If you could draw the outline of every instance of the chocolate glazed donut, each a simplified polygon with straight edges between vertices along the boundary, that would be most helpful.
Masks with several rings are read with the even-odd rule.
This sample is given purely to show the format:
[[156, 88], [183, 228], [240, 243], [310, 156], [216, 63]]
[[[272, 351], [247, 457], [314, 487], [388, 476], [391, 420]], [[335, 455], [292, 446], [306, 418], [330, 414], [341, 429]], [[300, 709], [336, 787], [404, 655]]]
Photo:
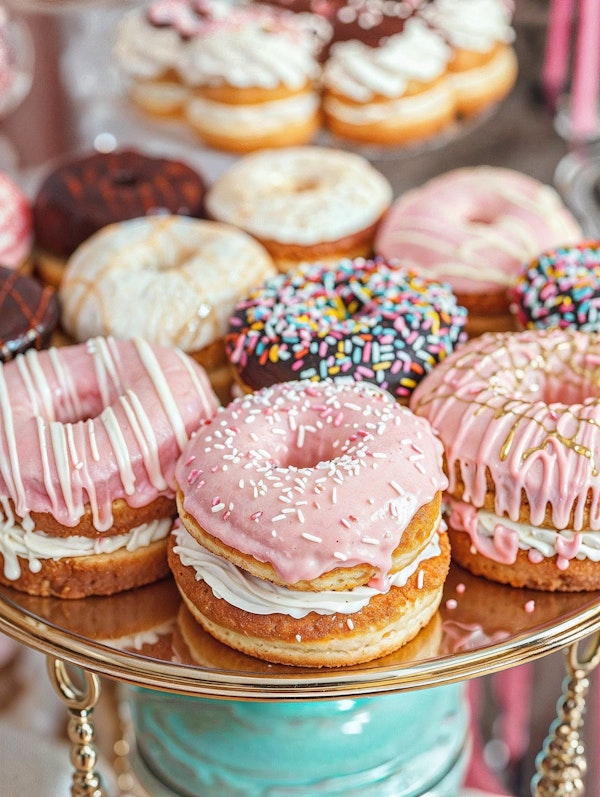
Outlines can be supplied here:
[[39, 190], [33, 206], [34, 223], [37, 246], [55, 255], [67, 257], [84, 241], [99, 229], [112, 223], [152, 214], [167, 213], [200, 218], [204, 216], [204, 180], [191, 167], [174, 160], [150, 157], [134, 150], [122, 150], [109, 153], [95, 153], [66, 163], [48, 175]]
[[49, 345], [51, 335], [59, 322], [59, 310], [57, 297], [51, 288], [42, 286], [33, 278], [18, 274], [13, 270], [0, 266], [0, 362], [6, 362], [30, 348], [43, 348]]

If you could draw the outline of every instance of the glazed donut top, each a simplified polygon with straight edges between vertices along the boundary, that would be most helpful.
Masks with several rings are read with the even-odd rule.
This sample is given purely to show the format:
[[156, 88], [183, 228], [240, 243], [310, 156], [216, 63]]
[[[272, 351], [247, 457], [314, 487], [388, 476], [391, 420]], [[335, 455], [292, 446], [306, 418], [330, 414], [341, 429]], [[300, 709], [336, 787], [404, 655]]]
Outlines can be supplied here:
[[258, 152], [241, 158], [220, 178], [215, 181], [207, 194], [206, 202], [209, 215], [245, 230], [260, 239], [292, 244], [311, 245], [325, 241], [335, 241], [377, 222], [392, 201], [392, 189], [387, 179], [364, 158], [356, 154], [318, 146], [304, 146]]
[[521, 328], [573, 327], [590, 332], [600, 332], [600, 240], [582, 242], [573, 246], [561, 247], [544, 252], [524, 267], [511, 291], [511, 309]]
[[441, 467], [441, 447], [426, 421], [418, 418], [383, 391], [371, 385], [297, 382], [279, 384], [235, 400], [192, 438], [178, 464], [175, 476], [183, 494], [183, 508], [209, 533], [230, 546], [263, 562], [270, 562], [286, 584], [312, 579], [341, 566], [351, 567], [365, 562], [374, 565], [383, 579], [391, 568], [392, 555], [415, 512], [431, 500], [447, 483]]
[[511, 24], [513, 9], [513, 3], [509, 0], [435, 0], [424, 5], [420, 12], [424, 19], [445, 37], [454, 48], [483, 53], [492, 49], [497, 42], [508, 44], [514, 42], [515, 34]]
[[98, 335], [112, 335], [119, 338], [139, 336], [158, 344], [177, 346], [188, 352], [196, 352], [223, 337], [227, 330], [229, 318], [237, 302], [255, 286], [276, 272], [271, 258], [259, 243], [242, 231], [223, 224], [177, 216], [154, 216], [125, 221], [102, 229], [78, 248], [68, 261], [60, 288], [63, 327], [78, 341]]
[[13, 269], [18, 268], [26, 261], [31, 251], [33, 240], [33, 224], [31, 210], [27, 199], [24, 193], [19, 187], [7, 174], [0, 172], [0, 265]]
[[517, 522], [525, 497], [532, 526], [543, 526], [547, 509], [551, 511], [552, 525], [557, 529], [586, 527], [587, 515], [592, 529], [600, 529], [600, 383], [599, 379], [600, 345], [597, 336], [578, 331], [553, 329], [499, 334], [489, 333], [469, 341], [433, 370], [414, 391], [410, 406], [418, 414], [427, 418], [438, 432], [444, 446], [451, 494], [461, 496], [460, 487], [464, 484], [462, 500], [477, 507], [483, 507], [490, 477], [495, 491], [495, 514]]
[[31, 349], [0, 368], [0, 506], [8, 517], [10, 501], [16, 515], [25, 520], [31, 512], [50, 513], [62, 526], [75, 527], [89, 505], [97, 531], [109, 531], [113, 522], [113, 502], [121, 498], [132, 507], [144, 507], [160, 496], [173, 497], [175, 462], [200, 420], [213, 416], [217, 403], [202, 368], [178, 349], [157, 347], [140, 339], [124, 341], [96, 338], [84, 344], [38, 351]]
[[359, 102], [365, 102], [376, 96], [387, 97], [397, 97], [405, 92], [410, 82], [430, 83], [445, 73], [451, 54], [450, 49], [439, 35], [418, 18], [407, 20], [402, 33], [387, 38], [377, 49], [354, 40], [336, 44], [332, 47], [330, 57], [325, 65], [323, 77], [324, 84], [329, 90]]
[[31, 347], [41, 348], [49, 343], [50, 337], [59, 322], [59, 308], [56, 294], [50, 287], [41, 285], [37, 280], [0, 266], [0, 361], [6, 362]]
[[429, 281], [397, 264], [361, 260], [341, 261], [334, 270], [321, 265], [303, 266], [289, 273], [273, 277], [238, 304], [230, 322], [230, 330], [226, 338], [226, 349], [243, 382], [255, 389], [282, 380], [340, 378], [374, 382], [399, 398], [406, 398], [420, 379], [463, 339], [462, 330], [466, 320], [466, 310], [459, 306], [447, 286]]
[[576, 242], [581, 238], [581, 229], [554, 189], [514, 170], [487, 166], [456, 169], [439, 176], [399, 197], [384, 218], [376, 235], [375, 252], [387, 259], [400, 258], [406, 265], [425, 269], [426, 274], [435, 279], [449, 281], [457, 295], [483, 293], [506, 288], [514, 281], [524, 263], [536, 256], [545, 248]]
[[101, 228], [116, 222], [147, 215], [171, 213], [195, 217], [204, 216], [204, 182], [202, 177], [186, 164], [165, 158], [155, 158], [133, 150], [121, 150], [109, 153], [95, 152], [64, 163], [49, 174], [40, 187], [33, 206], [36, 240], [39, 246], [57, 255], [68, 256], [84, 241]]

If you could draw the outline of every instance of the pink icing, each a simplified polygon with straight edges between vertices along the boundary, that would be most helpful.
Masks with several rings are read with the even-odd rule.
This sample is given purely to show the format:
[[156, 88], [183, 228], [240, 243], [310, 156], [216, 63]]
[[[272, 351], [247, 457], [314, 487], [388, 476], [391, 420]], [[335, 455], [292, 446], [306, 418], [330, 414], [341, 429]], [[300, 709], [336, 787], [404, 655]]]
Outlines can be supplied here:
[[202, 368], [179, 350], [152, 345], [142, 340], [119, 341], [97, 337], [84, 344], [39, 352], [31, 350], [0, 368], [0, 500], [11, 499], [18, 517], [25, 518], [31, 511], [49, 513], [65, 526], [76, 526], [89, 503], [96, 530], [104, 531], [112, 526], [112, 502], [122, 497], [131, 507], [143, 507], [161, 495], [175, 495], [175, 462], [199, 422], [215, 414], [217, 402]]
[[406, 265], [424, 269], [427, 277], [449, 282], [455, 292], [462, 294], [484, 293], [509, 285], [524, 263], [535, 257], [545, 248], [578, 241], [582, 233], [580, 227], [553, 189], [524, 174], [509, 169], [481, 166], [450, 171], [403, 195], [394, 203], [379, 227], [375, 243], [375, 253], [389, 259], [399, 259]]
[[366, 383], [337, 384], [327, 380], [317, 383], [299, 382], [278, 384], [234, 401], [193, 437], [178, 464], [175, 477], [184, 494], [184, 508], [209, 533], [229, 545], [261, 561], [270, 562], [287, 584], [311, 579], [340, 566], [350, 567], [365, 562], [374, 565], [381, 574], [379, 588], [390, 568], [392, 555], [414, 513], [448, 484], [441, 467], [441, 446], [428, 423], [394, 401], [390, 395]]
[[[551, 507], [553, 526], [559, 530], [569, 528], [579, 531], [587, 527], [584, 511], [586, 500], [590, 500], [589, 527], [594, 530], [600, 529], [600, 405], [597, 362], [600, 351], [600, 341], [596, 335], [575, 331], [553, 329], [518, 333], [488, 334], [471, 340], [444, 360], [418, 385], [411, 399], [411, 406], [416, 413], [427, 418], [439, 433], [444, 445], [450, 478], [449, 494], [456, 492], [458, 477], [464, 484], [463, 500], [475, 507], [482, 507], [487, 492], [486, 474], [492, 478], [495, 490], [495, 514], [518, 522], [524, 494], [529, 505], [529, 522], [534, 526], [542, 526], [547, 505]], [[570, 556], [577, 547], [576, 540], [560, 554]]]
[[29, 255], [32, 246], [33, 236], [33, 226], [31, 210], [25, 195], [19, 187], [5, 174], [0, 171], [0, 264], [8, 268], [16, 269], [22, 265]]

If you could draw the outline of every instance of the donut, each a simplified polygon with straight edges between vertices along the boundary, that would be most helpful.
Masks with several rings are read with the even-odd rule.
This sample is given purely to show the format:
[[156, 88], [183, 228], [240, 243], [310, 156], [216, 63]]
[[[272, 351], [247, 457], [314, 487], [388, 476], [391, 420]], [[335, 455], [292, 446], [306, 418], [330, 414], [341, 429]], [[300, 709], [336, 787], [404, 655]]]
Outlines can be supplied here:
[[[118, 31], [117, 54], [123, 70], [132, 79], [130, 94], [134, 103], [146, 111], [165, 116], [181, 116], [206, 144], [232, 152], [247, 152], [259, 148], [302, 144], [311, 140], [320, 126], [319, 65], [316, 56], [319, 40], [306, 18], [263, 4], [228, 5], [210, 0], [198, 3], [158, 1], [130, 14]], [[149, 28], [151, 41], [159, 39], [165, 46], [154, 58], [148, 55], [148, 42], [144, 34]]]
[[122, 341], [97, 337], [84, 344], [37, 351], [33, 348], [0, 367], [0, 530], [0, 583], [33, 595], [78, 598], [93, 595], [107, 595], [154, 581], [168, 574], [165, 552], [166, 541], [175, 513], [175, 464], [196, 425], [213, 415], [218, 405], [202, 369], [178, 349], [155, 346], [141, 339]]
[[372, 382], [392, 393], [398, 400], [406, 401], [419, 380], [463, 340], [466, 313], [447, 286], [426, 279], [396, 263], [360, 259], [341, 261], [334, 269], [317, 264], [301, 266], [291, 272], [273, 277], [254, 290], [238, 304], [230, 320], [225, 342], [227, 353], [239, 383], [247, 391], [294, 379], [318, 381], [329, 378]]
[[375, 238], [375, 253], [387, 259], [399, 259], [408, 266], [422, 270], [424, 275], [450, 284], [460, 302], [469, 312], [467, 330], [472, 336], [487, 331], [508, 331], [514, 328], [510, 308], [509, 290], [524, 264], [547, 247], [574, 243], [581, 239], [581, 228], [553, 188], [517, 171], [498, 167], [480, 166], [461, 168], [447, 172], [401, 195], [385, 216]]
[[505, 97], [515, 84], [518, 70], [517, 56], [511, 45], [515, 38], [515, 33], [511, 24], [513, 4], [504, 0], [432, 0], [420, 9], [421, 16], [439, 33], [444, 37], [452, 49], [449, 65], [450, 82], [458, 116], [464, 117], [479, 113]]
[[510, 293], [511, 301], [510, 308], [520, 329], [528, 329], [556, 327], [565, 328], [573, 327], [585, 331], [600, 332], [600, 316], [598, 310], [600, 303], [600, 240], [587, 240], [571, 246], [554, 248], [546, 251], [536, 258], [524, 265]]
[[33, 242], [33, 228], [32, 213], [28, 200], [21, 188], [5, 173], [0, 171], [0, 266], [22, 272], [29, 272], [31, 268], [31, 253]]
[[387, 179], [360, 155], [326, 147], [306, 146], [263, 151], [242, 157], [214, 182], [207, 193], [206, 202], [208, 215], [216, 220], [234, 225], [254, 236], [270, 253], [280, 271], [286, 271], [302, 262], [336, 262], [345, 257], [369, 256], [372, 251], [373, 239], [380, 220], [392, 201], [392, 189]]
[[441, 447], [428, 424], [394, 401], [390, 394], [366, 383], [337, 384], [330, 381], [282, 383], [234, 400], [192, 438], [177, 465], [179, 524], [170, 536], [169, 563], [185, 604], [208, 633], [237, 650], [274, 662], [318, 667], [354, 664], [388, 654], [413, 638], [437, 611], [449, 558], [446, 536], [440, 533], [441, 492], [446, 484], [441, 462]]
[[194, 217], [204, 217], [204, 179], [191, 167], [176, 160], [153, 157], [131, 149], [108, 152], [95, 152], [65, 161], [50, 172], [42, 182], [33, 203], [33, 215], [36, 243], [36, 265], [38, 273], [44, 281], [56, 287], [60, 284], [65, 263], [76, 248], [98, 230], [110, 224], [147, 215], [176, 214]]
[[413, 392], [410, 405], [414, 412], [430, 421], [443, 443], [449, 484], [447, 495], [449, 533], [454, 560], [476, 575], [513, 586], [552, 591], [579, 591], [600, 589], [600, 549], [597, 536], [600, 526], [600, 385], [599, 380], [600, 346], [597, 336], [587, 332], [555, 329], [485, 334], [469, 341], [432, 370]]
[[154, 216], [129, 220], [105, 227], [80, 246], [68, 260], [59, 293], [62, 311], [62, 325], [66, 332], [78, 343], [99, 335], [120, 338], [139, 336], [159, 345], [176, 346], [193, 356], [208, 370], [215, 389], [226, 391], [230, 377], [224, 351], [223, 338], [228, 328], [228, 320], [237, 302], [255, 286], [277, 273], [270, 256], [255, 240], [242, 231], [227, 225], [180, 216]]
[[20, 274], [12, 269], [0, 267], [0, 362], [6, 362], [30, 348], [34, 347], [38, 349], [48, 347], [51, 337], [59, 321], [59, 310], [58, 301], [54, 291], [49, 286], [43, 286], [32, 277]]
[[326, 125], [336, 136], [365, 144], [402, 145], [426, 139], [449, 127], [455, 117], [455, 103], [452, 88], [447, 78], [447, 68], [451, 50], [441, 37], [417, 17], [407, 21], [402, 32], [389, 37], [379, 47], [372, 47], [359, 41], [352, 40], [334, 44], [324, 68], [323, 81], [324, 88], [323, 107]]

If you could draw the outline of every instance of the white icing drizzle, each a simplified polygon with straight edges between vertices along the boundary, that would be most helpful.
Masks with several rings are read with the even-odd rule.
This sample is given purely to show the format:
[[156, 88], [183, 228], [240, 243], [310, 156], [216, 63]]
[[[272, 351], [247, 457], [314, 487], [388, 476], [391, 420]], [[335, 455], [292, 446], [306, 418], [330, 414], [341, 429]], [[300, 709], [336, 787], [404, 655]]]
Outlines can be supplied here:
[[373, 102], [362, 105], [344, 102], [333, 96], [326, 96], [323, 101], [323, 108], [327, 114], [355, 125], [389, 121], [393, 123], [399, 120], [403, 122], [413, 119], [422, 119], [433, 112], [437, 115], [444, 106], [453, 105], [452, 95], [449, 89], [448, 81], [445, 77], [440, 83], [435, 84], [430, 88], [413, 95], [408, 95], [395, 100]]
[[[349, 591], [331, 591], [310, 592], [289, 589], [255, 577], [237, 567], [227, 560], [213, 554], [198, 544], [182, 526], [172, 530], [176, 540], [174, 551], [180, 558], [183, 565], [193, 567], [196, 573], [196, 579], [205, 581], [217, 598], [221, 598], [240, 609], [259, 615], [281, 613], [299, 619], [312, 612], [323, 615], [342, 614], [354, 614], [366, 606], [372, 597], [382, 594], [380, 590], [362, 585]], [[422, 562], [440, 555], [439, 535], [436, 530], [428, 544], [412, 563], [391, 576], [389, 586], [401, 587], [405, 585], [412, 574], [417, 571]]]

